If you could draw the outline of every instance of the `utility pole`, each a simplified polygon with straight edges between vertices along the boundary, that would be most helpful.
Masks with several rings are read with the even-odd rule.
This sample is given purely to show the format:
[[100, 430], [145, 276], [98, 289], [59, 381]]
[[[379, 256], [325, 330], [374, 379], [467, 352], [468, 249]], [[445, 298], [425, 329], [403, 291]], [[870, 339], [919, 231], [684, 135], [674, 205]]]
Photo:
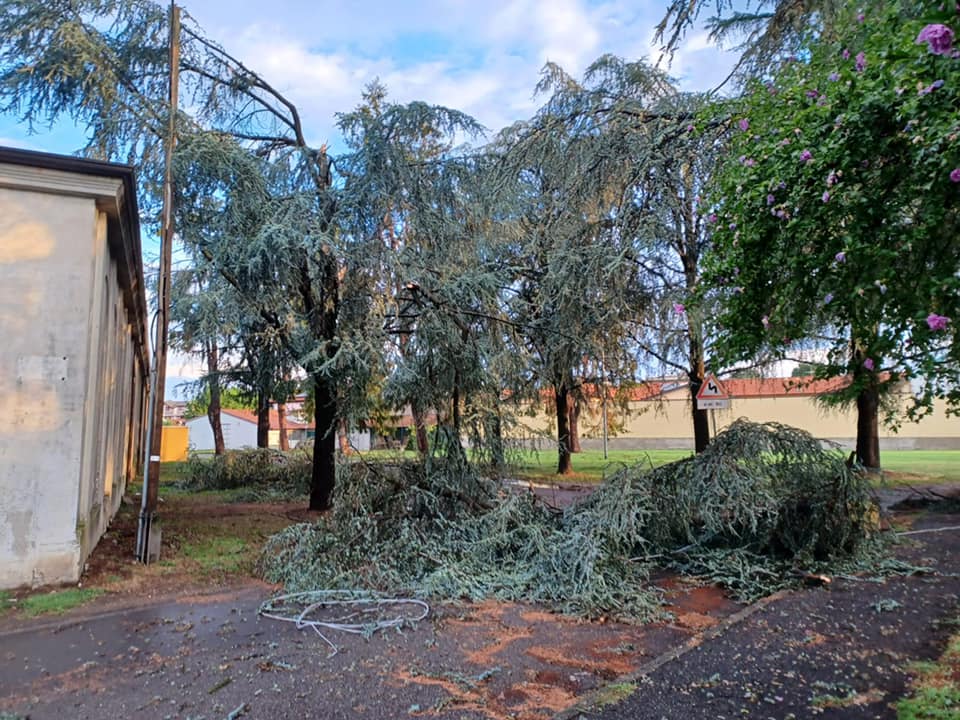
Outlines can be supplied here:
[[136, 558], [146, 564], [150, 558], [150, 534], [157, 505], [163, 416], [163, 402], [166, 373], [173, 235], [174, 231], [173, 208], [173, 175], [172, 168], [173, 154], [176, 143], [176, 119], [178, 104], [179, 63], [180, 55], [180, 8], [171, 0], [170, 9], [169, 71], [169, 113], [165, 152], [165, 165], [160, 263], [158, 285], [158, 306], [147, 430], [147, 455], [144, 465], [142, 496], [137, 538]]

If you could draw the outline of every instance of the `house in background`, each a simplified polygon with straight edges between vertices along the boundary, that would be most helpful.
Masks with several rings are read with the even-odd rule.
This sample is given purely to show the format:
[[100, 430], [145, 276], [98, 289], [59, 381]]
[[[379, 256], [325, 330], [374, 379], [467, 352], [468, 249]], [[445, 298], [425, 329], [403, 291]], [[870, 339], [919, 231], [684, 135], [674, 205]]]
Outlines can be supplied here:
[[[257, 417], [254, 411], [243, 409], [221, 409], [221, 425], [223, 430], [225, 449], [253, 448], [257, 447]], [[213, 435], [208, 418], [204, 415], [187, 420], [186, 424], [189, 429], [189, 443], [192, 451], [212, 451], [214, 447]], [[313, 422], [305, 423], [299, 420], [297, 415], [286, 414], [285, 421], [288, 439], [291, 449], [300, 446], [311, 448], [315, 434], [315, 426]], [[269, 448], [279, 449], [280, 445], [279, 413], [274, 409], [270, 409]], [[349, 433], [349, 443], [354, 450], [364, 451], [370, 449], [370, 434], [366, 432]]]
[[148, 373], [147, 340], [147, 310], [141, 261], [140, 236], [133, 169], [128, 166], [0, 147], [0, 515], [0, 588], [77, 581], [86, 559], [117, 510], [127, 482], [137, 474], [142, 461]]

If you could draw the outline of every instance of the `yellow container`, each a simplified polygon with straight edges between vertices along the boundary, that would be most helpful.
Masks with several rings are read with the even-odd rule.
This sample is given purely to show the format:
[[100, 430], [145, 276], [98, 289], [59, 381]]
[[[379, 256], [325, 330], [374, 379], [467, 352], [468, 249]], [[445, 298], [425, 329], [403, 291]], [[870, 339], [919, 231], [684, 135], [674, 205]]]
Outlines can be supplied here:
[[183, 461], [187, 460], [189, 439], [189, 428], [185, 426], [163, 426], [161, 436], [161, 449], [160, 458], [161, 462], [168, 462]]

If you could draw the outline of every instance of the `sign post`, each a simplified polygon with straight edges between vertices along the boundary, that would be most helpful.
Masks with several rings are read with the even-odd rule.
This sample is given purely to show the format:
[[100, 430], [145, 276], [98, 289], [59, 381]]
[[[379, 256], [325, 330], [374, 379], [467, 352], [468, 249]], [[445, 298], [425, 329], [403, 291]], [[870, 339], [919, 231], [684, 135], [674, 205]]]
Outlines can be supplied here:
[[726, 391], [713, 374], [708, 374], [698, 392], [696, 397], [697, 403], [697, 409], [725, 409], [730, 407], [730, 397]]
[[717, 409], [725, 409], [730, 407], [730, 397], [726, 391], [713, 374], [708, 374], [698, 392], [696, 397], [698, 410], [702, 410], [709, 409], [710, 411], [713, 428], [713, 436], [716, 437], [716, 422], [714, 412]]

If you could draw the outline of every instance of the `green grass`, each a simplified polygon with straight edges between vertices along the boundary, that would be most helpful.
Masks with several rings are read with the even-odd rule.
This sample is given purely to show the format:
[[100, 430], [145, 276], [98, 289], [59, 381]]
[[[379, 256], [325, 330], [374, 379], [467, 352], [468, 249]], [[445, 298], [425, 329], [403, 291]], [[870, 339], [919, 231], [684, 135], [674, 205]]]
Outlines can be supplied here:
[[960, 631], [951, 638], [945, 651], [937, 663], [913, 664], [910, 669], [916, 676], [913, 695], [897, 703], [897, 720], [949, 720], [960, 717], [960, 662]]
[[960, 482], [960, 450], [945, 450], [939, 451], [917, 450], [904, 450], [900, 451], [881, 451], [881, 463], [885, 471], [910, 475], [923, 476], [917, 481], [942, 483], [955, 482]]
[[[588, 450], [572, 455], [573, 476], [561, 477], [556, 475], [557, 454], [555, 450], [546, 449], [538, 452], [524, 451], [514, 458], [516, 476], [529, 480], [551, 481], [562, 480], [581, 482], [597, 482], [624, 465], [631, 465], [639, 462], [658, 466], [690, 456], [692, 452], [685, 450], [610, 450], [605, 460], [601, 450]], [[895, 474], [891, 477], [879, 477], [879, 483], [941, 483], [960, 482], [960, 450], [929, 451], [925, 450], [881, 451], [881, 460], [885, 471]], [[168, 485], [179, 479], [185, 463], [164, 463], [161, 472], [161, 490], [163, 494], [191, 494], [195, 491], [181, 490]], [[416, 451], [374, 450], [363, 453], [364, 460], [385, 462], [417, 459]], [[224, 493], [224, 500], [229, 499], [229, 491], [207, 491], [214, 493]], [[134, 493], [138, 491], [137, 486], [131, 486]]]
[[224, 573], [236, 573], [244, 569], [249, 562], [248, 553], [248, 545], [243, 539], [236, 537], [208, 537], [199, 542], [187, 544], [182, 549], [183, 556], [195, 562], [206, 572], [219, 574]]
[[23, 599], [19, 604], [19, 609], [25, 616], [32, 617], [47, 614], [62, 614], [72, 609], [80, 606], [104, 594], [104, 590], [97, 588], [72, 588], [44, 594], [33, 595]]
[[524, 452], [520, 457], [515, 475], [530, 480], [556, 481], [561, 480], [599, 482], [605, 475], [609, 475], [625, 465], [640, 463], [651, 466], [658, 466], [691, 456], [691, 452], [687, 450], [610, 450], [605, 460], [601, 450], [586, 450], [572, 456], [573, 476], [556, 476], [557, 456], [556, 451]]
[[6, 611], [12, 607], [11, 601], [12, 595], [7, 591], [0, 590], [0, 615], [3, 615]]

